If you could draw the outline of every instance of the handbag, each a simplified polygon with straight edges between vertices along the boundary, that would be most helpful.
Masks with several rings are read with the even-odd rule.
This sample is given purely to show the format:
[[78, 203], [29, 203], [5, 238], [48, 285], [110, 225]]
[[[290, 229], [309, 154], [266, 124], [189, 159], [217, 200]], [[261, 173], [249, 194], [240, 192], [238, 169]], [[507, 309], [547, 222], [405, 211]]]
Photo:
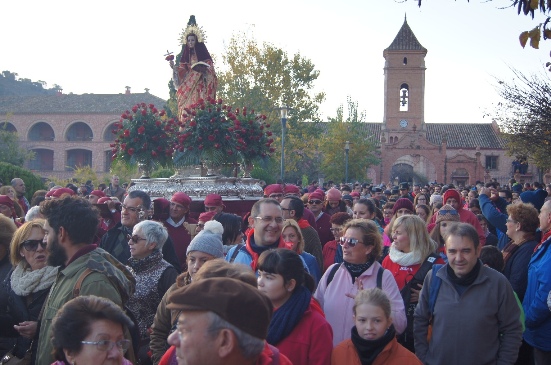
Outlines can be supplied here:
[[27, 365], [31, 364], [31, 355], [32, 357], [31, 351], [32, 345], [32, 341], [31, 344], [28, 349], [25, 353], [24, 357], [22, 358], [21, 359], [14, 355], [13, 354], [14, 348], [10, 351], [0, 360], [0, 364], [3, 365]]

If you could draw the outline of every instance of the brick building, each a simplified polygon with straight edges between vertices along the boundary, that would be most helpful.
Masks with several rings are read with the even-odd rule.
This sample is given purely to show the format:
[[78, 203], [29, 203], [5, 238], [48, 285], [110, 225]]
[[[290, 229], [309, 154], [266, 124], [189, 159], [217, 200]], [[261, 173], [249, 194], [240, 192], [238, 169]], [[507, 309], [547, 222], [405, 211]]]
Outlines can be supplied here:
[[108, 172], [111, 162], [111, 152], [110, 143], [114, 142], [113, 123], [118, 121], [123, 111], [130, 110], [133, 105], [143, 102], [162, 108], [166, 101], [147, 92], [133, 94], [128, 87], [126, 93], [106, 95], [97, 94], [67, 95], [60, 93], [56, 95], [26, 96], [12, 96], [0, 97], [0, 125], [18, 133], [21, 146], [35, 152], [35, 159], [27, 163], [25, 167], [44, 177], [68, 178], [72, 176], [72, 172], [75, 167], [90, 166], [99, 174]]
[[[492, 178], [505, 183], [514, 173], [512, 167], [513, 159], [505, 154], [505, 143], [499, 136], [499, 130], [496, 123], [477, 124], [469, 123], [426, 123], [424, 116], [425, 88], [425, 57], [428, 50], [422, 46], [405, 20], [402, 27], [389, 47], [382, 52], [385, 59], [384, 74], [384, 115], [382, 123], [366, 123], [366, 134], [380, 145], [381, 164], [368, 169], [368, 176], [376, 183], [406, 181], [414, 182], [427, 181], [435, 181], [460, 185], [473, 184], [477, 181], [488, 181]], [[532, 181], [532, 167], [529, 167], [528, 173], [522, 176], [521, 180]]]

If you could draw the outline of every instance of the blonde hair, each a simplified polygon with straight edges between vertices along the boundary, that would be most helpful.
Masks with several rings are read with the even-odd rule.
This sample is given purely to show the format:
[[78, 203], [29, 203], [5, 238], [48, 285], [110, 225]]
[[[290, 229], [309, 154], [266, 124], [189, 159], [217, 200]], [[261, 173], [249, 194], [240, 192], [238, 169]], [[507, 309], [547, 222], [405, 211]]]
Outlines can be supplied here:
[[371, 288], [358, 291], [354, 300], [353, 312], [356, 316], [356, 308], [360, 305], [365, 304], [369, 304], [381, 308], [385, 314], [388, 320], [391, 315], [391, 305], [390, 301], [388, 297], [382, 289], [376, 288]]
[[10, 261], [14, 267], [18, 265], [23, 260], [25, 264], [25, 268], [27, 268], [28, 264], [24, 258], [20, 255], [21, 245], [31, 234], [33, 228], [39, 228], [44, 231], [45, 219], [36, 219], [25, 223], [19, 227], [13, 236], [10, 245]]
[[342, 231], [344, 236], [347, 229], [352, 228], [358, 229], [362, 231], [362, 240], [364, 245], [368, 246], [372, 245], [373, 249], [369, 255], [368, 260], [373, 259], [377, 260], [380, 256], [382, 252], [382, 237], [378, 227], [373, 221], [366, 219], [353, 219], [345, 223]]
[[299, 240], [298, 244], [296, 246], [297, 254], [298, 252], [302, 252], [304, 251], [304, 247], [305, 245], [303, 236], [300, 228], [295, 220], [291, 219], [288, 219], [284, 221], [282, 228], [282, 233], [287, 227], [291, 227], [295, 230]]
[[416, 255], [419, 260], [423, 260], [431, 254], [436, 252], [439, 244], [430, 238], [425, 222], [419, 216], [413, 215], [403, 215], [405, 216], [398, 217], [394, 223], [392, 235], [395, 229], [402, 226], [408, 235], [410, 243], [410, 251]]

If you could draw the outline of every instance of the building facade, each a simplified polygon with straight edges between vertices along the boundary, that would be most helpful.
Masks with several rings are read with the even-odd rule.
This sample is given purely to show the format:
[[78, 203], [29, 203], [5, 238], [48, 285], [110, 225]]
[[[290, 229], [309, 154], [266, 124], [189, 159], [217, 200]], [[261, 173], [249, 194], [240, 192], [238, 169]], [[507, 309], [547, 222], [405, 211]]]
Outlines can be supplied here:
[[115, 138], [113, 131], [115, 122], [119, 121], [121, 114], [137, 103], [153, 104], [162, 109], [167, 101], [147, 93], [132, 94], [128, 88], [126, 94], [114, 94], [102, 95], [98, 94], [68, 95], [60, 93], [56, 95], [26, 96], [9, 96], [0, 98], [0, 126], [18, 133], [21, 146], [35, 153], [35, 158], [24, 166], [44, 178], [53, 177], [66, 179], [72, 177], [75, 167], [91, 166], [98, 174], [108, 173], [111, 162], [111, 145]]
[[[384, 71], [384, 114], [382, 123], [366, 123], [368, 138], [375, 140], [380, 146], [380, 165], [368, 168], [368, 177], [376, 183], [383, 183], [436, 181], [442, 183], [453, 183], [459, 186], [473, 184], [477, 181], [489, 181], [494, 178], [500, 182], [507, 182], [515, 173], [512, 165], [514, 158], [507, 156], [505, 152], [505, 144], [499, 135], [499, 128], [495, 122], [483, 124], [465, 123], [427, 123], [424, 116], [426, 59], [427, 49], [422, 46], [405, 20], [402, 27], [389, 47], [382, 52], [385, 60]], [[532, 168], [530, 168], [519, 179], [532, 182]]]

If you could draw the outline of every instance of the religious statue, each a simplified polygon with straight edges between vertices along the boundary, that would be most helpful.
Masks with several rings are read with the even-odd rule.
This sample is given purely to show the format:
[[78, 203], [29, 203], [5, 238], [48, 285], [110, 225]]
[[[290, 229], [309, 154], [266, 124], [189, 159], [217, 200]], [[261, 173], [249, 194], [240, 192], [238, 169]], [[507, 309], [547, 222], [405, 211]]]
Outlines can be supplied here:
[[183, 121], [184, 110], [197, 102], [201, 99], [205, 100], [209, 97], [214, 99], [216, 95], [216, 91], [218, 82], [212, 59], [205, 45], [205, 36], [202, 28], [198, 26], [195, 20], [195, 16], [191, 15], [188, 24], [181, 37], [182, 50], [180, 54], [179, 62], [175, 65], [174, 58], [171, 54], [166, 57], [173, 71], [173, 82], [174, 86], [177, 91], [178, 113], [179, 120]]

